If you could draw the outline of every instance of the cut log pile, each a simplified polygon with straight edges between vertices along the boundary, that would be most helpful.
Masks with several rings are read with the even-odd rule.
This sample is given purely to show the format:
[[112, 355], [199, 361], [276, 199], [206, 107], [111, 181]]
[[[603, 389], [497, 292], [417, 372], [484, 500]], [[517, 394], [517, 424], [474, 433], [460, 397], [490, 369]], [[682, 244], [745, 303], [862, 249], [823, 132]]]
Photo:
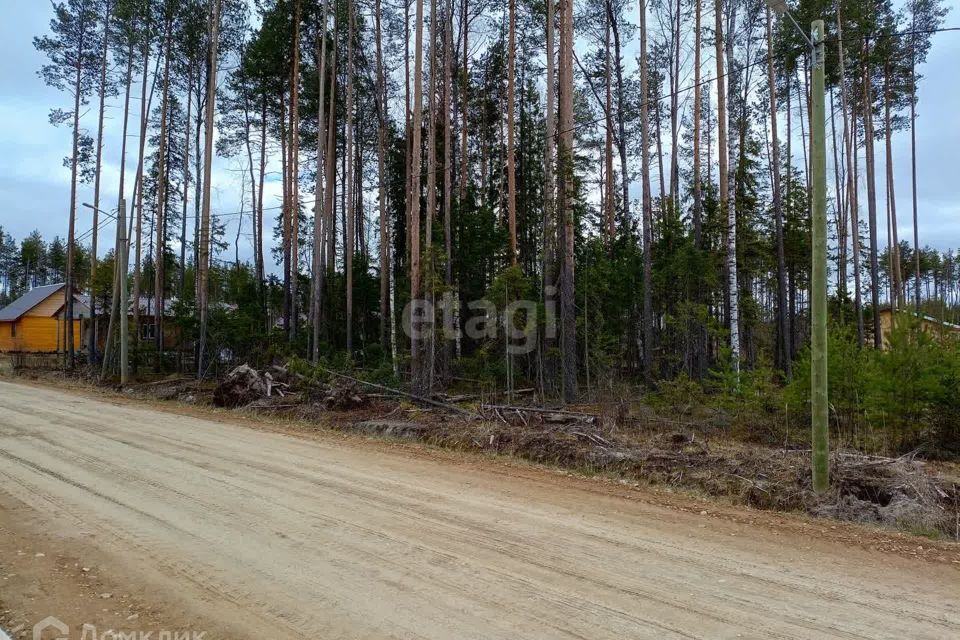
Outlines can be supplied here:
[[278, 409], [309, 405], [326, 409], [342, 411], [362, 408], [368, 404], [369, 396], [362, 391], [360, 385], [349, 381], [340, 385], [329, 385], [309, 380], [303, 376], [293, 375], [285, 367], [273, 366], [261, 372], [244, 363], [232, 370], [220, 383], [214, 392], [213, 399], [216, 406], [227, 408]]
[[246, 406], [256, 401], [269, 396], [270, 392], [270, 379], [265, 375], [260, 373], [248, 365], [244, 364], [235, 368], [223, 379], [214, 392], [214, 404], [219, 407], [234, 408]]

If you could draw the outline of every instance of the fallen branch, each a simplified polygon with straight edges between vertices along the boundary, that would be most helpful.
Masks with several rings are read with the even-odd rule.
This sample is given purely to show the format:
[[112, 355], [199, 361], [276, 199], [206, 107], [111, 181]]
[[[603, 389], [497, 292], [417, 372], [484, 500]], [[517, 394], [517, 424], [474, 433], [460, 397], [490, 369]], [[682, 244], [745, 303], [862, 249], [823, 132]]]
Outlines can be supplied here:
[[[448, 402], [463, 402], [477, 399], [485, 397], [510, 395], [505, 392], [496, 392], [498, 393], [476, 394], [461, 394], [450, 396], [442, 398]], [[533, 393], [537, 390], [534, 388], [514, 390], [511, 395], [516, 395]]]
[[333, 376], [348, 380], [352, 382], [411, 399], [419, 403], [426, 404], [441, 408], [467, 416], [472, 418], [477, 417], [474, 413], [456, 406], [395, 389], [382, 385], [365, 381], [354, 377], [321, 367], [317, 367], [317, 369]]
[[544, 408], [493, 404], [481, 404], [481, 409], [500, 410], [521, 412], [545, 414], [553, 414], [576, 417], [587, 419], [596, 419], [597, 415], [593, 414], [564, 410]]
[[179, 378], [169, 379], [167, 378], [155, 381], [140, 384], [136, 386], [142, 387], [146, 387], [157, 386], [165, 384], [176, 384], [184, 382], [193, 382], [196, 380], [192, 378], [181, 377]]
[[583, 432], [577, 431], [571, 431], [570, 434], [584, 438], [598, 445], [608, 447], [612, 445], [606, 440], [594, 434], [588, 434]]

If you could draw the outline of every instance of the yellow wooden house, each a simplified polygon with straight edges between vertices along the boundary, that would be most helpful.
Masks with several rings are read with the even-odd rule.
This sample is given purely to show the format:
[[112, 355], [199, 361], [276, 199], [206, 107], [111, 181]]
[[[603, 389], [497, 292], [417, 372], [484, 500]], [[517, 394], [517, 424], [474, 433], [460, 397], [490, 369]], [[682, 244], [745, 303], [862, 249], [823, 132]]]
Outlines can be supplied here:
[[[41, 353], [58, 353], [66, 350], [66, 336], [67, 332], [64, 283], [33, 288], [8, 306], [0, 310], [0, 352]], [[83, 320], [90, 316], [88, 306], [75, 294], [73, 309], [73, 340], [75, 350], [81, 349], [83, 330]]]
[[919, 315], [915, 312], [906, 310], [900, 311], [894, 311], [889, 306], [880, 310], [880, 325], [881, 343], [883, 349], [889, 349], [889, 336], [893, 328], [894, 323], [897, 318], [896, 314], [902, 314], [903, 318], [916, 317], [923, 331], [939, 337], [952, 336], [960, 336], [960, 325], [951, 323], [926, 315]]

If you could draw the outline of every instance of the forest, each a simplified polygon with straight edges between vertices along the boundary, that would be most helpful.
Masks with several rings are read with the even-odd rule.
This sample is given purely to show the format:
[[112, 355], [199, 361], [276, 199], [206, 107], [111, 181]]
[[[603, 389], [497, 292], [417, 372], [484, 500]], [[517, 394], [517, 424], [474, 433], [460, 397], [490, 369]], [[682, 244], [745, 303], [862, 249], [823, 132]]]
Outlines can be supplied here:
[[[0, 237], [0, 291], [6, 300], [37, 284], [65, 280], [107, 308], [118, 277], [127, 278], [133, 300], [153, 299], [157, 327], [150, 342], [133, 332], [135, 365], [162, 370], [186, 367], [205, 376], [224, 359], [257, 363], [294, 359], [325, 364], [403, 386], [424, 397], [457, 386], [534, 387], [542, 398], [569, 402], [647, 393], [725, 394], [745, 399], [801, 394], [809, 370], [811, 247], [811, 52], [797, 26], [759, 0], [581, 0], [403, 0], [67, 0], [55, 3], [50, 30], [33, 41], [48, 60], [39, 75], [65, 97], [49, 120], [71, 133], [65, 165], [72, 177], [62, 239]], [[937, 37], [954, 37], [943, 0], [799, 0], [788, 8], [798, 25], [825, 20], [827, 122], [831, 403], [863, 421], [882, 404], [907, 432], [960, 397], [960, 348], [933, 346], [905, 320], [897, 355], [883, 354], [878, 320], [885, 307], [955, 323], [960, 319], [959, 255], [919, 236], [918, 166], [945, 159], [916, 156], [916, 128], [921, 124], [923, 67]], [[919, 358], [916, 403], [903, 407], [895, 358]], [[532, 303], [491, 329], [465, 331], [480, 300], [489, 321], [521, 300]], [[115, 265], [113, 216], [122, 205], [128, 221], [128, 265]], [[121, 149], [103, 144], [106, 108], [123, 122]], [[191, 353], [187, 360], [164, 345], [164, 322], [176, 327]], [[211, 190], [233, 189], [237, 211], [215, 210]], [[911, 162], [895, 164], [892, 143], [901, 136], [910, 139]], [[516, 354], [509, 341], [517, 331], [535, 334], [534, 348]], [[236, 168], [230, 185], [217, 185], [213, 157]], [[104, 167], [108, 160], [119, 167], [119, 182], [107, 194]], [[911, 193], [912, 210], [897, 211], [897, 193]], [[92, 201], [92, 229], [77, 212]]]

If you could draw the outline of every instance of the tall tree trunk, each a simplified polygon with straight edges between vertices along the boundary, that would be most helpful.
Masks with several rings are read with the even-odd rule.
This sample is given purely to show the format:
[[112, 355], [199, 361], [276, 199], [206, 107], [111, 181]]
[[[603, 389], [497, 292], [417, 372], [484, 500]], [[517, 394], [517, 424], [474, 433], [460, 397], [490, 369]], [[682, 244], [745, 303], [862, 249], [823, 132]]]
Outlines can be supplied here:
[[[469, 128], [468, 124], [469, 102], [469, 0], [463, 0], [461, 21], [463, 30], [462, 37], [462, 68], [460, 104], [461, 110], [461, 131], [460, 174], [458, 202], [459, 213], [462, 218], [466, 209], [467, 199], [467, 191], [469, 184], [469, 149], [468, 142]], [[550, 4], [554, 0], [547, 0]]]
[[[454, 55], [453, 40], [453, 0], [447, 0], [445, 5], [444, 44], [443, 130], [444, 134], [443, 143], [443, 172], [444, 176], [443, 197], [444, 227], [444, 275], [445, 293], [448, 297], [452, 289], [452, 200], [453, 178], [452, 164], [453, 160], [452, 145], [452, 130], [451, 113], [453, 109], [453, 93], [452, 64]], [[444, 320], [442, 363], [442, 383], [445, 387], [449, 382], [450, 370], [453, 348], [452, 335], [447, 330], [447, 324]]]
[[739, 380], [740, 350], [737, 266], [736, 261], [736, 213], [730, 188], [728, 171], [727, 100], [724, 65], [723, 29], [722, 22], [723, 6], [721, 0], [717, 0], [715, 7], [716, 44], [715, 49], [717, 72], [718, 114], [719, 178], [719, 197], [721, 210], [727, 214], [727, 227], [726, 231], [727, 253], [728, 290], [730, 311], [729, 317], [731, 356], [731, 363], [735, 376]]
[[850, 152], [849, 169], [852, 173], [848, 188], [850, 192], [851, 205], [851, 222], [852, 256], [854, 276], [854, 302], [856, 318], [858, 347], [863, 348], [865, 342], [864, 315], [862, 293], [861, 248], [859, 208], [859, 163], [857, 157], [858, 144], [857, 139], [856, 122], [857, 118], [853, 106], [849, 115], [849, 140]]
[[[140, 328], [140, 318], [142, 255], [144, 184], [144, 166], [150, 104], [148, 102], [148, 84], [149, 62], [151, 45], [150, 40], [151, 19], [152, 14], [149, 0], [145, 7], [146, 20], [143, 38], [143, 69], [141, 87], [140, 134], [137, 171], [135, 180], [136, 184], [136, 206], [137, 210], [135, 228], [135, 257], [132, 300], [133, 300], [132, 321], [135, 336], [134, 340], [135, 345], [139, 346], [141, 333]], [[135, 370], [139, 360], [135, 358], [133, 364]], [[154, 73], [154, 82], [157, 77]], [[152, 90], [150, 100], [152, 102]]]
[[[327, 31], [329, 0], [324, 0], [320, 27], [318, 31], [317, 56], [318, 80], [317, 160], [313, 229], [313, 253], [310, 318], [311, 336], [311, 361], [316, 365], [319, 360], [320, 321], [320, 310], [322, 306], [323, 282], [325, 271], [323, 256], [324, 208], [324, 196], [323, 179], [325, 167], [325, 123], [324, 110], [325, 104]], [[380, 0], [377, 0], [376, 10], [378, 66], [382, 64], [380, 49]]]
[[[771, 171], [772, 177], [777, 259], [777, 309], [778, 343], [780, 351], [780, 362], [787, 380], [792, 378], [792, 367], [790, 341], [791, 332], [787, 307], [787, 289], [784, 242], [782, 193], [780, 181], [781, 166], [780, 161], [777, 116], [777, 98], [773, 56], [769, 54], [767, 65], [770, 108], [771, 143], [772, 150]], [[770, 9], [766, 8], [766, 31], [768, 51], [773, 51], [772, 19]]]
[[[835, 222], [837, 238], [837, 295], [840, 300], [847, 301], [847, 257], [848, 235], [848, 202], [845, 198], [843, 167], [837, 140], [836, 109], [836, 100], [831, 88], [830, 95], [830, 118], [833, 152], [835, 199]], [[841, 312], [841, 318], [845, 315]]]
[[299, 190], [299, 147], [300, 127], [299, 104], [301, 0], [294, 1], [293, 48], [293, 58], [291, 66], [290, 87], [291, 98], [290, 115], [290, 159], [288, 167], [290, 190], [289, 214], [291, 227], [290, 242], [290, 274], [291, 320], [290, 335], [291, 341], [296, 339], [299, 323], [299, 299], [298, 294], [299, 264], [299, 215], [300, 211]]
[[516, 188], [515, 147], [514, 133], [515, 123], [515, 88], [516, 6], [516, 0], [508, 0], [508, 24], [507, 77], [507, 102], [506, 106], [507, 116], [507, 206], [508, 217], [510, 262], [513, 267], [517, 265]]
[[267, 122], [268, 114], [266, 98], [264, 97], [261, 104], [260, 121], [260, 150], [256, 216], [257, 236], [257, 241], [255, 250], [256, 256], [257, 285], [261, 292], [261, 298], [263, 297], [262, 290], [265, 277], [264, 236], [264, 195], [267, 161]]
[[288, 139], [290, 129], [287, 117], [286, 91], [282, 88], [279, 94], [279, 137], [280, 141], [282, 198], [281, 205], [281, 231], [283, 282], [283, 329], [287, 340], [292, 342], [293, 308], [293, 301], [291, 280], [292, 276], [291, 233], [292, 235], [291, 212], [290, 162], [290, 145]]
[[557, 237], [556, 226], [556, 187], [554, 175], [555, 158], [554, 151], [556, 136], [555, 103], [556, 90], [555, 83], [555, 9], [554, 0], [546, 0], [546, 18], [545, 31], [546, 53], [546, 87], [544, 163], [543, 247], [543, 299], [546, 312], [542, 359], [543, 365], [543, 393], [552, 395], [556, 392], [558, 365], [554, 352], [557, 332], [555, 312], [557, 304], [556, 267]]
[[[469, 31], [470, 27], [469, 8], [469, 0], [463, 0], [461, 9], [462, 45], [462, 69], [460, 102], [461, 122], [460, 143], [461, 147], [459, 191], [458, 198], [458, 234], [460, 233], [467, 206], [467, 196], [469, 185], [469, 149], [468, 138], [469, 90]], [[460, 314], [460, 295], [458, 285], [454, 290], [454, 320], [456, 325], [455, 329], [455, 354], [459, 358], [461, 354], [461, 342], [459, 322]], [[452, 254], [449, 260], [452, 268]]]
[[406, 174], [405, 187], [406, 204], [405, 213], [408, 219], [405, 228], [405, 255], [408, 262], [407, 266], [408, 270], [411, 257], [411, 227], [409, 216], [411, 212], [410, 203], [412, 198], [413, 172], [411, 164], [413, 156], [412, 112], [410, 58], [410, 5], [413, 0], [404, 0], [404, 79], [405, 133], [406, 146], [405, 163]]
[[[409, 171], [411, 178], [407, 207], [410, 238], [410, 298], [414, 305], [420, 304], [421, 294], [420, 253], [420, 210], [422, 98], [423, 56], [423, 0], [416, 0], [414, 87], [413, 109], [411, 121], [412, 137]], [[411, 375], [414, 393], [422, 396], [429, 391], [429, 377], [422, 367], [422, 338], [420, 333], [423, 317], [415, 309], [411, 313]]]
[[[194, 141], [193, 161], [194, 167], [194, 199], [193, 249], [194, 277], [194, 292], [195, 300], [199, 301], [199, 270], [197, 266], [199, 262], [200, 231], [202, 212], [203, 160], [203, 146], [202, 141], [204, 136], [203, 125], [205, 110], [204, 102], [205, 98], [205, 86], [206, 80], [205, 73], [198, 71], [193, 89], [197, 111], [193, 129]], [[195, 357], [198, 355], [199, 341], [195, 341], [194, 346]], [[195, 59], [194, 63], [198, 68], [202, 63]], [[264, 113], [267, 108], [264, 104]]]
[[76, 235], [75, 230], [76, 220], [77, 184], [78, 178], [80, 133], [79, 128], [80, 110], [83, 89], [82, 84], [83, 61], [85, 54], [87, 25], [86, 20], [86, 13], [82, 12], [82, 17], [78, 26], [80, 37], [75, 55], [76, 65], [74, 92], [75, 101], [73, 114], [71, 168], [71, 191], [68, 213], [68, 234], [65, 273], [65, 350], [68, 368], [72, 369], [75, 364], [74, 322], [74, 263]]
[[613, 166], [613, 137], [612, 94], [611, 53], [611, 21], [610, 12], [606, 10], [604, 54], [605, 98], [605, 206], [606, 228], [608, 241], [612, 250], [615, 234], [615, 205]]
[[[694, 246], [699, 251], [703, 246], [703, 203], [701, 165], [701, 144], [702, 96], [701, 77], [702, 55], [702, 0], [694, 0], [695, 23], [694, 28], [695, 37], [694, 52], [694, 87], [692, 159], [693, 202], [692, 219], [694, 231]], [[705, 324], [697, 317], [692, 317], [690, 325], [691, 338], [689, 350], [690, 375], [699, 378], [703, 375], [707, 360], [708, 338]], [[697, 279], [696, 302], [702, 303], [704, 299], [703, 284], [702, 278]]]
[[680, 182], [679, 169], [679, 151], [680, 147], [679, 140], [679, 98], [681, 31], [681, 0], [677, 0], [674, 7], [675, 15], [675, 20], [671, 27], [673, 31], [671, 38], [673, 58], [671, 72], [670, 120], [671, 128], [670, 194], [672, 199], [671, 205], [679, 211], [679, 186]]
[[[190, 123], [192, 118], [193, 96], [192, 91], [188, 88], [187, 93], [187, 108], [185, 126], [183, 163], [184, 178], [181, 215], [181, 224], [179, 278], [178, 286], [180, 299], [183, 300], [186, 292], [186, 258], [187, 236], [187, 218], [189, 194], [190, 174], [189, 164], [190, 158], [190, 140], [191, 136]], [[189, 73], [188, 87], [193, 87], [194, 70], [191, 66]], [[248, 129], [248, 149], [249, 147], [249, 126]]]
[[642, 330], [643, 366], [644, 376], [648, 384], [652, 382], [653, 374], [653, 314], [652, 291], [652, 229], [653, 223], [650, 172], [649, 92], [649, 61], [647, 41], [647, 0], [639, 0], [640, 25], [640, 51], [639, 55], [641, 107], [640, 106], [641, 135], [642, 213], [643, 221], [642, 236], [643, 258], [643, 281]]
[[215, 107], [221, 0], [210, 0], [209, 33], [210, 37], [206, 103], [202, 208], [197, 265], [199, 284], [198, 304], [200, 320], [199, 350], [197, 361], [198, 378], [203, 378], [205, 371], [209, 301], [210, 227], [211, 186]]
[[[338, 12], [334, 10], [333, 15], [333, 36], [330, 70], [330, 93], [327, 107], [325, 191], [324, 198], [324, 224], [326, 271], [321, 286], [325, 286], [335, 272], [336, 266], [336, 158], [337, 151], [336, 128], [336, 99], [338, 75], [337, 64]], [[328, 319], [324, 324], [328, 340], [332, 341], [332, 322]], [[325, 316], [324, 306], [320, 305], [318, 311], [322, 317], [332, 318], [332, 311]], [[332, 298], [329, 294], [324, 297], [329, 305]]]
[[[129, 113], [131, 90], [133, 75], [134, 38], [128, 36], [127, 61], [127, 67], [125, 75], [125, 90], [119, 174], [118, 199], [118, 205], [123, 205], [125, 214], [127, 207], [125, 197], [126, 165], [129, 122]], [[130, 252], [124, 247], [119, 254], [115, 253], [115, 270], [114, 285], [116, 294], [122, 279], [127, 279], [128, 265], [121, 259]], [[112, 317], [105, 341], [105, 354], [101, 378], [106, 375], [110, 359], [106, 357], [110, 352], [115, 323]], [[119, 296], [115, 294], [115, 309], [117, 313], [116, 322], [128, 322], [128, 309], [119, 309], [120, 301]], [[127, 234], [124, 229], [118, 228], [117, 237], [118, 241]], [[95, 305], [95, 298], [91, 295], [91, 303]]]
[[891, 299], [891, 305], [895, 308], [903, 308], [903, 289], [901, 279], [901, 265], [896, 206], [895, 186], [893, 169], [892, 128], [892, 122], [891, 109], [892, 95], [890, 83], [890, 63], [888, 62], [885, 67], [884, 86], [884, 100], [886, 171], [888, 199], [888, 208], [890, 219], [891, 240], [889, 250], [892, 263], [891, 276], [891, 282], [894, 294]]
[[846, 61], [843, 34], [843, 15], [841, 11], [842, 3], [837, 2], [837, 42], [840, 72], [841, 106], [844, 122], [844, 138], [847, 174], [847, 197], [850, 216], [850, 235], [852, 242], [852, 264], [854, 275], [854, 303], [856, 319], [858, 347], [862, 348], [864, 344], [864, 327], [860, 264], [860, 246], [857, 160], [856, 119], [853, 106], [848, 98], [848, 91], [846, 77]]
[[430, 309], [427, 340], [423, 347], [425, 359], [423, 363], [423, 373], [426, 378], [427, 390], [432, 391], [435, 368], [435, 315], [432, 310], [434, 299], [434, 285], [435, 263], [433, 249], [433, 224], [437, 214], [437, 192], [436, 188], [437, 170], [437, 154], [436, 133], [438, 120], [437, 81], [438, 72], [437, 49], [438, 42], [437, 21], [437, 0], [431, 0], [429, 73], [427, 136], [427, 173], [424, 248], [427, 258], [426, 271], [424, 275], [425, 291]]
[[379, 339], [382, 346], [386, 348], [389, 338], [388, 330], [390, 257], [389, 252], [389, 224], [386, 208], [387, 193], [386, 188], [386, 131], [388, 114], [387, 109], [386, 86], [382, 40], [382, 15], [381, 0], [375, 1], [376, 70], [376, 81], [378, 122], [377, 139], [379, 221], [380, 305], [380, 322]]
[[169, 112], [170, 64], [173, 16], [167, 15], [164, 43], [164, 68], [161, 107], [160, 134], [158, 160], [157, 206], [155, 217], [156, 240], [154, 255], [154, 323], [156, 353], [155, 370], [159, 373], [162, 369], [163, 341], [163, 319], [166, 243], [166, 219], [168, 170], [167, 154], [168, 144], [167, 135]]
[[92, 230], [90, 264], [89, 298], [90, 302], [89, 308], [90, 312], [88, 331], [88, 361], [91, 366], [97, 363], [97, 329], [95, 295], [94, 285], [98, 258], [98, 216], [100, 208], [100, 200], [102, 168], [104, 122], [105, 117], [108, 61], [109, 57], [110, 27], [113, 5], [112, 0], [107, 0], [104, 7], [103, 37], [101, 55], [101, 68], [99, 84], [99, 104], [97, 138]]
[[353, 112], [354, 98], [353, 78], [355, 71], [354, 61], [355, 7], [352, 0], [347, 1], [348, 20], [347, 43], [347, 67], [345, 117], [345, 150], [346, 174], [344, 178], [346, 203], [345, 220], [344, 265], [346, 288], [346, 348], [348, 353], [352, 358], [353, 348], [353, 259], [355, 250], [356, 230], [356, 216], [354, 152], [354, 116]]
[[[668, 184], [668, 179], [664, 163], [663, 137], [662, 132], [661, 101], [662, 97], [660, 88], [658, 89], [657, 95], [652, 101], [655, 130], [656, 158], [657, 156], [658, 169], [659, 197], [661, 210], [666, 203]], [[644, 101], [650, 100], [645, 97]], [[649, 81], [649, 71], [648, 73], [648, 83]]]
[[[916, 105], [917, 101], [916, 88], [917, 84], [916, 67], [916, 50], [915, 35], [911, 35], [911, 72], [910, 115], [911, 174], [911, 190], [914, 252], [914, 298], [915, 312], [919, 315], [921, 311], [920, 278], [920, 255], [918, 217], [917, 165], [916, 142]], [[916, 32], [916, 0], [911, 3], [911, 16], [912, 30]]]
[[[328, 275], [332, 275], [336, 268], [336, 164], [337, 157], [336, 120], [336, 99], [338, 75], [337, 61], [338, 53], [337, 39], [339, 34], [338, 27], [338, 12], [333, 10], [333, 43], [331, 56], [330, 79], [330, 92], [327, 111], [327, 138], [325, 184], [326, 191], [325, 195], [324, 210], [327, 268]], [[328, 322], [326, 331], [330, 332], [330, 323]], [[324, 313], [322, 307], [319, 312]]]
[[559, 181], [558, 196], [558, 210], [561, 217], [562, 243], [561, 304], [561, 342], [564, 396], [565, 402], [574, 402], [578, 394], [577, 367], [577, 353], [574, 248], [575, 243], [574, 196], [574, 168], [573, 164], [574, 122], [573, 100], [574, 96], [573, 63], [574, 45], [573, 22], [573, 0], [560, 0], [559, 87], [559, 132], [557, 165]]
[[875, 164], [873, 118], [873, 107], [869, 63], [867, 62], [869, 54], [869, 38], [864, 43], [863, 85], [864, 125], [866, 178], [867, 184], [870, 248], [871, 301], [873, 306], [873, 331], [874, 347], [879, 350], [882, 346], [882, 338], [880, 330], [880, 288], [878, 250], [877, 208], [876, 195]]
[[694, 57], [694, 94], [693, 117], [693, 152], [692, 167], [693, 210], [692, 217], [694, 229], [695, 246], [699, 249], [702, 245], [702, 220], [703, 210], [701, 172], [701, 113], [702, 91], [701, 87], [702, 9], [702, 0], [694, 0], [695, 22], [694, 32], [695, 36]]
[[614, 67], [617, 86], [616, 96], [617, 100], [617, 142], [619, 155], [621, 178], [621, 187], [623, 206], [623, 221], [630, 221], [630, 196], [629, 192], [630, 182], [627, 163], [627, 141], [625, 127], [626, 110], [625, 105], [625, 92], [623, 76], [620, 35], [618, 22], [619, 13], [614, 14], [612, 0], [606, 0], [606, 10], [612, 31], [614, 50]]

